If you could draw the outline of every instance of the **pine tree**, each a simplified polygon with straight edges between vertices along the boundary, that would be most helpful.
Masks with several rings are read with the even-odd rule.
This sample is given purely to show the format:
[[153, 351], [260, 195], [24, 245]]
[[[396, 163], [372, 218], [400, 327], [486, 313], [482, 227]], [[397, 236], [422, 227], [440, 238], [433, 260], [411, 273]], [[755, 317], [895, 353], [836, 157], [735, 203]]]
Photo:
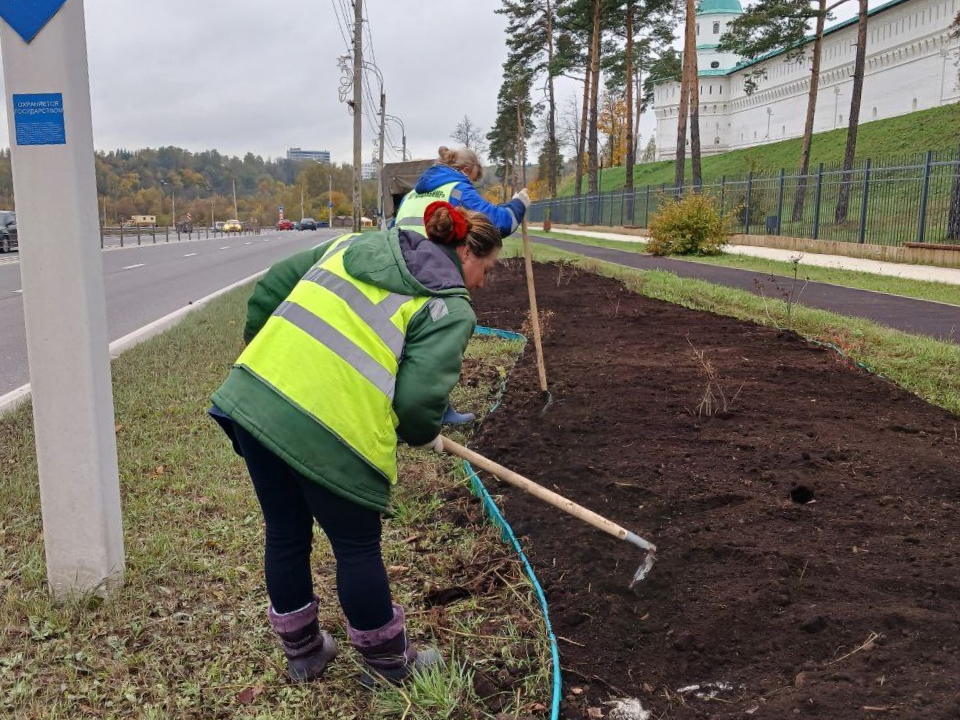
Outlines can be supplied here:
[[554, 79], [557, 68], [555, 46], [555, 0], [502, 0], [503, 6], [495, 12], [508, 17], [507, 34], [507, 45], [509, 52], [509, 63], [515, 66], [523, 65], [529, 69], [534, 82], [541, 74], [546, 74], [547, 96], [547, 141], [550, 164], [548, 182], [550, 197], [555, 197], [559, 167], [555, 161], [558, 151], [556, 128], [556, 105], [554, 87]]

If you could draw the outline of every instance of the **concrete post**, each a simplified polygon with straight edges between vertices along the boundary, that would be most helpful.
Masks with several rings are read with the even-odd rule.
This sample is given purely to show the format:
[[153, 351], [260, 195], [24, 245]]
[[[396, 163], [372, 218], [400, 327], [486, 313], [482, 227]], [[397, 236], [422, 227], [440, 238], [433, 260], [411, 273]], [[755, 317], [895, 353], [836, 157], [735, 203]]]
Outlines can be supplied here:
[[[0, 37], [14, 181], [20, 234], [30, 240], [20, 246], [24, 310], [33, 403], [48, 582], [54, 595], [109, 591], [122, 581], [124, 558], [114, 418], [101, 253], [89, 240], [96, 232], [98, 219], [83, 0], [69, 0], [28, 45], [7, 23], [0, 23]], [[32, 125], [31, 108], [23, 97], [38, 94], [62, 103], [63, 135], [50, 134], [50, 124]]]

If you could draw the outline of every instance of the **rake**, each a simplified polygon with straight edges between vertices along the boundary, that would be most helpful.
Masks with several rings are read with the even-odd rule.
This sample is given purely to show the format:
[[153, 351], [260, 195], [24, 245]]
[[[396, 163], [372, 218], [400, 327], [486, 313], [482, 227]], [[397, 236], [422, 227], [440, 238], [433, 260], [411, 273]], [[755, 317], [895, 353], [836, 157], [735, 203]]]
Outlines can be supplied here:
[[516, 473], [444, 436], [442, 438], [444, 450], [465, 460], [502, 480], [599, 529], [619, 539], [632, 544], [646, 552], [645, 560], [637, 569], [629, 585], [631, 590], [648, 575], [656, 560], [656, 546], [634, 533], [582, 506]]

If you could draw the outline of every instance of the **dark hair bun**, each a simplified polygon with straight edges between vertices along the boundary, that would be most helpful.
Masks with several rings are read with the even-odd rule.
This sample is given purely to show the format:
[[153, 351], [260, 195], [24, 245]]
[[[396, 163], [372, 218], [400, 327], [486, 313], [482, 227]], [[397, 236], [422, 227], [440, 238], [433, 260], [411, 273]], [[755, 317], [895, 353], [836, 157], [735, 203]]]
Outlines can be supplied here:
[[439, 207], [432, 215], [429, 219], [426, 225], [427, 234], [430, 239], [441, 244], [449, 244], [455, 241], [455, 224], [450, 212], [446, 207]]

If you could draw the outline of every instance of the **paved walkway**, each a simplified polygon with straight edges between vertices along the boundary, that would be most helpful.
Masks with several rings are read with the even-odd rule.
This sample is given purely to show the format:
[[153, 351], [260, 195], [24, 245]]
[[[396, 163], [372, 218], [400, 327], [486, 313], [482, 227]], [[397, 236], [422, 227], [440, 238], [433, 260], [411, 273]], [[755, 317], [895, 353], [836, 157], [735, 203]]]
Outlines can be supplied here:
[[[883, 325], [910, 333], [926, 335], [949, 342], [960, 343], [960, 307], [936, 302], [908, 298], [865, 290], [849, 288], [823, 283], [809, 282], [802, 293], [801, 304], [843, 315], [865, 318]], [[778, 293], [770, 290], [770, 274], [675, 259], [650, 256], [630, 251], [596, 247], [574, 242], [541, 237], [532, 234], [531, 238], [534, 242], [605, 261], [643, 270], [665, 270], [682, 277], [693, 278], [757, 293], [757, 282], [766, 285], [768, 297]], [[780, 277], [781, 287], [790, 288], [794, 278]]]
[[[933, 281], [960, 285], [960, 269], [879, 261], [842, 256], [742, 245], [729, 245], [724, 248], [726, 253], [790, 262], [798, 256], [802, 256], [801, 264], [877, 274], [908, 279]], [[556, 230], [555, 232], [585, 237], [634, 243], [646, 243], [646, 238], [633, 235], [609, 232]]]

